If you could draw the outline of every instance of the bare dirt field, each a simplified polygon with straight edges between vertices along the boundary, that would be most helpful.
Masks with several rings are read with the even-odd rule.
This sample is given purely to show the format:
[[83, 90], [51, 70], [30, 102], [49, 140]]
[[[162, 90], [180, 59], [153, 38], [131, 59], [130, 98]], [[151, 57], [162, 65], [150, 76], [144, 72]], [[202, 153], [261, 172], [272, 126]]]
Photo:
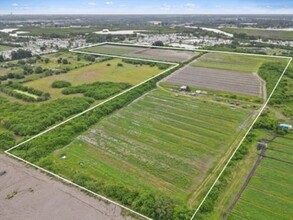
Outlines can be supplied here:
[[146, 48], [148, 49], [144, 49], [128, 54], [128, 55], [137, 57], [153, 59], [155, 58], [159, 60], [169, 61], [174, 62], [182, 62], [190, 60], [190, 59], [196, 55], [197, 55], [195, 52], [185, 51], [168, 50], [162, 49], [156, 49]]
[[191, 86], [208, 89], [228, 92], [261, 97], [261, 81], [256, 75], [247, 73], [246, 74], [235, 72], [223, 70], [212, 69], [188, 66], [174, 73], [169, 77], [167, 77], [164, 81], [169, 83], [173, 83]]
[[78, 219], [89, 220], [94, 219], [113, 220], [132, 219], [129, 217], [125, 217], [121, 215], [121, 208], [112, 204], [108, 204], [88, 196], [76, 188], [68, 186], [60, 182], [56, 181], [34, 169], [25, 167], [22, 163], [16, 161], [3, 155], [0, 155], [0, 173], [6, 170], [6, 174], [0, 176], [0, 219], [11, 220], [20, 219], [24, 220], [29, 219], [40, 219], [45, 220], [49, 219], [62, 220], [71, 220]]
[[146, 48], [142, 47], [132, 46], [114, 45], [108, 44], [107, 45], [103, 45], [97, 46], [81, 49], [82, 51], [89, 52], [105, 54], [117, 55], [121, 56], [132, 57], [148, 59], [175, 62], [182, 62], [190, 60], [190, 59], [198, 54], [198, 53], [190, 51], [178, 50], [165, 49], [151, 48]]

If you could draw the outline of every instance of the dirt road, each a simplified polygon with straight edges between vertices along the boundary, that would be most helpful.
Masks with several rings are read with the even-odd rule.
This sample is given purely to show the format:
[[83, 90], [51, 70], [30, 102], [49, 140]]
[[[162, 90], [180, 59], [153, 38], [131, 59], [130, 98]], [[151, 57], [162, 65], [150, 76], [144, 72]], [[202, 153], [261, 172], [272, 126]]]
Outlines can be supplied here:
[[[87, 220], [113, 220], [132, 219], [129, 217], [125, 217], [121, 215], [121, 208], [114, 205], [103, 202], [88, 196], [76, 188], [68, 186], [49, 177], [30, 167], [25, 167], [25, 165], [6, 156], [0, 154], [0, 183], [0, 219], [11, 220], [21, 219], [24, 220], [36, 220], [40, 219], [45, 220], [62, 220], [80, 220], [78, 219]], [[6, 170], [5, 174], [1, 173]]]

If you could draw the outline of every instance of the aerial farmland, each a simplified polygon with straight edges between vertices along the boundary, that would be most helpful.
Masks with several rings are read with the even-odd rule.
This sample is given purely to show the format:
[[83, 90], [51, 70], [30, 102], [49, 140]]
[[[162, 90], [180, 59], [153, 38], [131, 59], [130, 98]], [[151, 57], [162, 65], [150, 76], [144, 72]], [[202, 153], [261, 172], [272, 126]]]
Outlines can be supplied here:
[[293, 215], [293, 175], [292, 171], [293, 125], [293, 7], [290, 0], [272, 1], [218, 1], [131, 1], [91, 1], [65, 0], [37, 1], [33, 0], [11, 1], [2, 0], [0, 4], [0, 220], [93, 220], [291, 220]]
[[103, 44], [95, 46], [80, 49], [80, 51], [101, 54], [112, 55], [129, 57], [156, 60], [175, 62], [183, 62], [187, 61], [191, 59], [195, 56], [199, 54], [198, 53], [190, 51], [178, 50], [175, 49], [159, 48], [141, 47], [128, 45], [110, 44]]
[[[81, 49], [66, 55], [72, 65], [74, 59], [87, 63], [69, 70], [66, 74], [53, 74], [41, 77], [36, 75], [29, 80], [21, 79], [22, 86], [7, 85], [3, 87], [12, 87], [13, 91], [25, 88], [27, 93], [41, 91], [46, 94], [50, 94], [49, 98], [37, 107], [32, 104], [23, 105], [23, 100], [18, 104], [22, 111], [34, 111], [40, 117], [44, 117], [41, 113], [44, 107], [55, 108], [59, 100], [61, 106], [67, 101], [76, 100], [72, 103], [86, 103], [64, 117], [80, 113], [77, 117], [73, 117], [29, 141], [9, 150], [9, 154], [20, 158], [83, 187], [93, 192], [106, 197], [147, 216], [156, 219], [176, 219], [179, 215], [184, 219], [189, 219], [206, 191], [211, 185], [229, 157], [238, 145], [259, 111], [270, 90], [262, 76], [267, 77], [269, 87], [276, 82], [281, 73], [275, 70], [273, 76], [264, 74], [262, 67], [268, 63], [275, 66], [276, 60], [269, 58], [234, 55], [232, 63], [227, 55], [209, 53], [205, 54], [182, 50], [142, 48], [135, 46], [102, 45], [91, 48]], [[34, 126], [27, 132], [23, 132], [23, 127], [13, 126], [14, 120], [27, 121], [28, 126], [34, 118], [25, 119], [19, 115], [9, 121], [7, 106], [11, 101], [4, 99], [11, 94], [7, 92], [3, 97], [4, 118], [10, 126], [4, 124], [3, 129], [9, 131], [11, 135], [7, 142], [11, 145], [15, 143], [14, 136], [20, 138], [25, 135], [33, 135], [63, 120], [52, 113], [55, 120], [45, 122], [41, 120], [39, 127]], [[171, 54], [174, 59], [167, 59], [185, 62], [190, 59], [188, 65], [139, 59], [111, 58], [101, 58], [101, 53], [113, 54], [121, 56], [134, 51], [147, 50], [152, 51], [152, 60], [161, 60], [162, 52]], [[155, 207], [165, 203], [164, 215], [156, 210], [148, 211], [141, 208], [151, 200]], [[280, 68], [285, 66], [286, 62], [280, 61]], [[55, 57], [57, 64], [60, 57]], [[17, 95], [10, 99], [18, 99]]]

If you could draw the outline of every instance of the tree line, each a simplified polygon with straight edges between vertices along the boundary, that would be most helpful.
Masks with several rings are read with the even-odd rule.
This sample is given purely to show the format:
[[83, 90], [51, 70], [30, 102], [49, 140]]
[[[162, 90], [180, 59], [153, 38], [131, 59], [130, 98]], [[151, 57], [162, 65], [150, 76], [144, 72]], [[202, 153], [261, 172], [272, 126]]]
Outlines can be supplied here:
[[[6, 85], [0, 85], [0, 91], [7, 94], [8, 95], [24, 101], [31, 102], [41, 102], [50, 99], [50, 95], [49, 93], [45, 93], [39, 90], [34, 89], [34, 88], [23, 86], [22, 84], [18, 83], [12, 83], [11, 81]], [[23, 92], [25, 92], [33, 95], [35, 96], [30, 96], [24, 93], [20, 93]]]
[[68, 117], [75, 114], [79, 113], [85, 110], [90, 107], [94, 100], [89, 98], [81, 97], [76, 97], [56, 100], [40, 105], [30, 104], [32, 105], [26, 105], [15, 102], [11, 102], [4, 98], [0, 97], [0, 113], [1, 111], [0, 120], [1, 122], [6, 129], [14, 133], [15, 135], [26, 136], [36, 135], [37, 134], [58, 122], [64, 120]]
[[85, 84], [77, 86], [71, 86], [66, 88], [61, 92], [66, 95], [73, 94], [82, 94], [87, 97], [93, 98], [96, 100], [100, 100], [105, 99], [114, 95], [122, 91], [131, 87], [131, 85], [127, 83], [123, 83], [105, 82], [94, 82], [96, 83], [89, 84]]

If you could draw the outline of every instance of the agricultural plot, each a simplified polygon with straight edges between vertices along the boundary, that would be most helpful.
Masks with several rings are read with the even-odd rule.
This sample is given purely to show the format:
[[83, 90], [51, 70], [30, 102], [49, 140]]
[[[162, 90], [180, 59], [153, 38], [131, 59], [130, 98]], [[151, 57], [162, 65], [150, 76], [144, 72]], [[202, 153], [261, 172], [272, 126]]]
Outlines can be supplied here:
[[103, 54], [131, 57], [148, 59], [175, 62], [182, 62], [190, 60], [192, 58], [197, 55], [197, 53], [189, 51], [178, 50], [164, 49], [153, 48], [149, 48], [134, 46], [113, 45], [109, 44], [106, 44], [102, 45], [91, 47], [80, 49], [80, 51], [87, 52]]
[[188, 66], [174, 73], [169, 77], [164, 80], [164, 82], [175, 84], [184, 85], [201, 88], [215, 90], [223, 91], [232, 93], [236, 93], [253, 96], [262, 96], [262, 84], [260, 79], [256, 75], [250, 74], [245, 74], [237, 72], [204, 68]]
[[267, 62], [275, 62], [277, 61], [284, 64], [284, 67], [287, 63], [288, 62], [284, 59], [280, 59], [263, 57], [259, 57], [244, 55], [227, 54], [215, 53], [207, 53], [199, 58], [194, 62], [191, 65], [195, 67], [200, 67], [218, 69], [233, 71], [247, 73], [256, 73], [261, 66], [263, 64]]
[[[145, 193], [158, 193], [169, 197], [175, 201], [191, 207], [195, 205], [190, 200], [194, 193], [230, 147], [243, 127], [243, 123], [249, 116], [251, 112], [249, 109], [238, 109], [232, 110], [228, 105], [202, 101], [193, 98], [177, 97], [161, 90], [154, 90], [118, 112], [106, 118], [85, 133], [79, 136], [70, 144], [54, 152], [45, 158], [39, 158], [36, 163], [40, 165], [49, 164], [50, 169], [62, 176], [73, 180], [79, 174], [92, 178], [98, 182], [103, 182], [105, 188], [109, 186], [122, 186], [134, 192]], [[17, 150], [15, 154], [23, 154]], [[34, 151], [38, 150], [39, 145]]]
[[[123, 62], [121, 59], [113, 59], [111, 60], [97, 63], [93, 64], [80, 68], [72, 70], [65, 74], [55, 75], [43, 78], [26, 83], [23, 85], [30, 87], [43, 91], [50, 94], [52, 99], [57, 99], [64, 96], [62, 89], [54, 88], [53, 89], [52, 84], [56, 81], [64, 80], [71, 83], [72, 86], [76, 86], [84, 84], [90, 84], [97, 81], [102, 82], [107, 82], [128, 83], [132, 85], [135, 85], [162, 72], [157, 66], [141, 65], [135, 65]], [[123, 66], [118, 66], [118, 64], [123, 64]]]
[[229, 215], [229, 219], [233, 220], [242, 219], [264, 219], [271, 220], [275, 219], [286, 220], [292, 219], [293, 213], [293, 203], [292, 199], [293, 195], [293, 191], [292, 187], [293, 183], [292, 163], [293, 143], [292, 134], [291, 137], [277, 137], [274, 141], [270, 142], [266, 151], [265, 156], [262, 160], [255, 174], [252, 178], [235, 207]]

